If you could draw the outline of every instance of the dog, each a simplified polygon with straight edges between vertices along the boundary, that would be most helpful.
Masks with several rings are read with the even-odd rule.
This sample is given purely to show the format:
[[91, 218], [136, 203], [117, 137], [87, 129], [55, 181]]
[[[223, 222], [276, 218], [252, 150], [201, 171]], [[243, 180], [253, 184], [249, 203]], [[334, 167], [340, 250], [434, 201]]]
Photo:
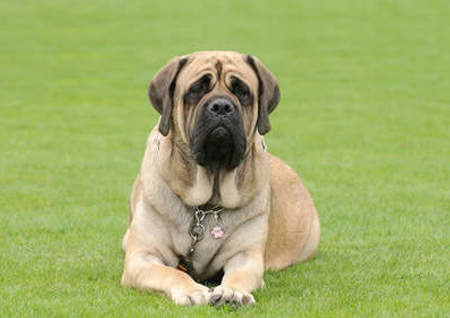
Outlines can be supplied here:
[[[152, 105], [161, 115], [157, 124], [150, 133], [140, 171], [131, 189], [129, 226], [122, 241], [125, 257], [122, 285], [165, 293], [178, 305], [193, 305], [212, 304], [255, 305], [255, 300], [251, 292], [264, 285], [263, 274], [266, 269], [278, 270], [313, 257], [318, 247], [320, 236], [319, 218], [310, 195], [294, 171], [284, 162], [267, 152], [263, 137], [271, 128], [268, 115], [280, 104], [280, 90], [276, 78], [258, 58], [236, 52], [220, 51], [203, 51], [172, 59], [150, 82], [148, 93]], [[219, 277], [220, 284], [213, 288], [206, 287], [202, 282]]]

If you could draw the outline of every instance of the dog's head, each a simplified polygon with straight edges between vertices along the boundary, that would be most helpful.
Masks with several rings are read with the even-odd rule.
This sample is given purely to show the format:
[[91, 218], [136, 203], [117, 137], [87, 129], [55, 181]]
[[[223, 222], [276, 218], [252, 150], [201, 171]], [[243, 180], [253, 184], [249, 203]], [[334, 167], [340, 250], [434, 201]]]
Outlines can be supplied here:
[[167, 136], [170, 132], [179, 140], [189, 147], [192, 156], [199, 165], [206, 166], [216, 166], [232, 169], [238, 166], [244, 158], [248, 147], [257, 132], [262, 135], [270, 131], [269, 115], [279, 103], [280, 95], [278, 83], [272, 73], [255, 57], [234, 52], [213, 51], [197, 52], [187, 56], [174, 58], [164, 68], [160, 70], [150, 83], [148, 92], [151, 102], [156, 110], [161, 114], [159, 129], [162, 135]]

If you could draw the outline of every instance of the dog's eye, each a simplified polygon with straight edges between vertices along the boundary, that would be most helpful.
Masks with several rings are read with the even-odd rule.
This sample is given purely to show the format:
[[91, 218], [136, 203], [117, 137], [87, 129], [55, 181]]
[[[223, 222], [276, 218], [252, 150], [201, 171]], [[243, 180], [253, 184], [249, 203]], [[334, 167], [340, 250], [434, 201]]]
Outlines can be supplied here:
[[211, 76], [209, 75], [204, 75], [197, 81], [193, 84], [191, 86], [185, 95], [185, 98], [195, 102], [199, 100], [203, 95], [209, 91], [210, 87], [211, 80]]
[[231, 89], [232, 93], [236, 95], [242, 104], [250, 104], [251, 102], [251, 95], [250, 91], [248, 87], [245, 83], [238, 79], [234, 77], [233, 76], [231, 83]]

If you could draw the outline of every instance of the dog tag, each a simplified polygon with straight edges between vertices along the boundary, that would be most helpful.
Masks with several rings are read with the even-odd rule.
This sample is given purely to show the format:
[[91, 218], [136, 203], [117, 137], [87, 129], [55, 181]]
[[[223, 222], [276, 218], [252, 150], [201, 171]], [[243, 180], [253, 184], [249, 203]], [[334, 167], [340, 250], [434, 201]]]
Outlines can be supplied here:
[[211, 235], [216, 239], [219, 239], [223, 237], [224, 233], [223, 229], [219, 226], [215, 226], [211, 231]]

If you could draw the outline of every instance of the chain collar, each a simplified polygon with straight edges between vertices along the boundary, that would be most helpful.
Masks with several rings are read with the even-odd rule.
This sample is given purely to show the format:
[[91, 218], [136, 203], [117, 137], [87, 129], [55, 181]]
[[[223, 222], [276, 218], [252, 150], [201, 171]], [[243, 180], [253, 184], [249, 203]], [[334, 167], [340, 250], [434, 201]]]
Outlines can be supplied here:
[[204, 222], [207, 215], [213, 215], [217, 222], [220, 218], [220, 214], [224, 208], [215, 206], [214, 208], [207, 210], [200, 209], [200, 207], [195, 207], [195, 209], [193, 221], [189, 229], [189, 234], [192, 240], [191, 246], [189, 250], [190, 256], [194, 252], [196, 244], [204, 238], [205, 227]]
[[[209, 215], [213, 215], [217, 223], [221, 219], [220, 214], [223, 210], [223, 207], [215, 207], [208, 210], [204, 210], [199, 207], [195, 207], [194, 216], [193, 220], [188, 232], [192, 240], [191, 245], [186, 256], [181, 256], [180, 261], [177, 268], [183, 271], [188, 273], [192, 277], [197, 277], [196, 273], [193, 266], [192, 256], [195, 251], [195, 247], [197, 243], [203, 239], [206, 228], [205, 227], [205, 218]], [[222, 231], [221, 227], [217, 227], [218, 230]], [[223, 231], [220, 236], [223, 235]], [[211, 234], [213, 235], [213, 231]]]

